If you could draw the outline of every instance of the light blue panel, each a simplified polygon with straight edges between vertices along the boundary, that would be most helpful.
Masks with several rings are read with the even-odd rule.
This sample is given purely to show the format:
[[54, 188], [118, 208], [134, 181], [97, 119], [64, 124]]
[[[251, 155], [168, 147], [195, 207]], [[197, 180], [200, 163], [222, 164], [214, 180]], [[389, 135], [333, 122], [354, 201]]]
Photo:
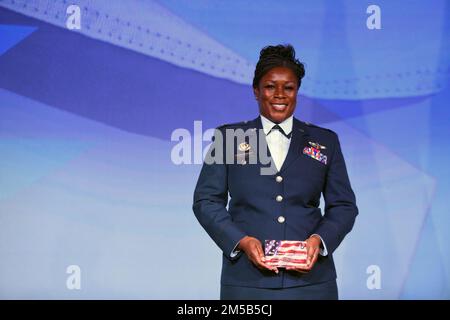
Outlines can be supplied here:
[[[219, 279], [221, 254], [198, 224], [191, 210], [192, 192], [200, 166], [175, 166], [170, 160], [171, 142], [128, 133], [51, 107], [2, 90], [1, 101], [8, 101], [8, 107], [3, 107], [1, 119], [20, 120], [20, 125], [15, 127], [11, 121], [2, 121], [1, 138], [10, 137], [32, 136], [33, 140], [27, 144], [11, 143], [1, 151], [18, 166], [10, 174], [2, 170], [1, 177], [12, 177], [1, 181], [9, 189], [16, 186], [15, 177], [28, 183], [26, 188], [16, 188], [14, 195], [0, 199], [0, 260], [9, 262], [0, 266], [1, 298], [38, 299], [103, 299], [107, 298], [166, 299], [218, 298], [217, 282], [209, 279]], [[78, 265], [82, 272], [81, 290], [68, 290], [66, 286], [67, 275], [66, 268], [70, 265]], [[80, 154], [68, 153], [75, 148], [69, 143], [64, 146], [63, 141], [81, 141], [90, 147]], [[61, 141], [42, 152], [41, 146], [56, 136], [61, 137]], [[39, 177], [30, 183], [29, 179], [35, 177], [33, 163], [39, 170]], [[21, 151], [20, 147], [26, 147], [34, 152], [32, 156]], [[56, 166], [63, 159], [65, 165]], [[188, 260], [190, 268], [185, 267]]]
[[439, 243], [436, 236], [435, 223], [430, 213], [426, 218], [420, 239], [417, 245], [416, 253], [414, 259], [411, 263], [409, 273], [400, 298], [403, 299], [450, 299], [450, 282], [449, 275], [444, 264], [443, 256], [447, 255], [446, 251]]
[[30, 138], [12, 138], [8, 139], [0, 139], [0, 153], [2, 156], [0, 159], [0, 175], [2, 178], [0, 184], [0, 200], [12, 196], [18, 191], [31, 185], [43, 177], [61, 168], [89, 148], [89, 144], [80, 141], [64, 140], [53, 140]]
[[[436, 180], [431, 176], [417, 168], [401, 157], [393, 150], [381, 144], [371, 137], [361, 132], [344, 122], [327, 123], [328, 128], [338, 132], [342, 146], [353, 188], [357, 196], [357, 203], [360, 213], [356, 220], [354, 228], [336, 252], [335, 258], [340, 282], [340, 296], [345, 299], [395, 299], [399, 298], [404, 282], [408, 274], [408, 268], [415, 254], [415, 248], [420, 238], [423, 222], [431, 203], [435, 200], [434, 195]], [[377, 266], [382, 270], [383, 290], [369, 290], [366, 285], [367, 276], [366, 269], [373, 264]]]

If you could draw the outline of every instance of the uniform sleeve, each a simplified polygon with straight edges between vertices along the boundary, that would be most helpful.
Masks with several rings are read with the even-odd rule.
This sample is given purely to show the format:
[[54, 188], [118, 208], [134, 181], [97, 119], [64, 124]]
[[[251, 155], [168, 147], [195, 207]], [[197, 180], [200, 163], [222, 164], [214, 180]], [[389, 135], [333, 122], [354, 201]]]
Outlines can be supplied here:
[[326, 245], [328, 254], [333, 253], [337, 248], [347, 234], [352, 230], [358, 210], [354, 193], [351, 187], [343, 155], [341, 149], [339, 140], [337, 135], [333, 133], [335, 141], [334, 148], [330, 161], [323, 193], [325, 201], [325, 210], [323, 218], [314, 233], [318, 234]]
[[[199, 222], [209, 235], [219, 247], [227, 258], [232, 259], [237, 259], [240, 255], [231, 255], [236, 245], [246, 234], [237, 227], [232, 220], [226, 208], [228, 201], [227, 167], [223, 160], [225, 159], [224, 153], [225, 149], [221, 139], [217, 139], [217, 134], [223, 134], [222, 130], [216, 130], [214, 141], [207, 155], [204, 163], [194, 192], [193, 209], [195, 215]], [[211, 157], [215, 158], [217, 161], [212, 163]], [[221, 156], [216, 152], [222, 150]]]

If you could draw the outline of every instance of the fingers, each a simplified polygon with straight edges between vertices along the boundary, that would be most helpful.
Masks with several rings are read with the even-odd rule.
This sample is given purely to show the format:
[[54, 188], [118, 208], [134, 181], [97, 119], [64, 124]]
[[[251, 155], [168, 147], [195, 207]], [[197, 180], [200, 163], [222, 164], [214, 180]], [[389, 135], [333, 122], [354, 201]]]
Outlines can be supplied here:
[[309, 242], [307, 245], [307, 262], [306, 260], [307, 269], [308, 267], [309, 269], [312, 264], [313, 260], [315, 260], [316, 254], [317, 253], [319, 248], [315, 246], [312, 246]]
[[320, 252], [320, 248], [318, 247], [316, 248], [315, 248], [312, 256], [310, 262], [310, 269], [314, 266], [318, 258]]
[[255, 243], [255, 249], [257, 254], [260, 259], [263, 259], [264, 258], [264, 254], [262, 248], [262, 246], [258, 243], [259, 244]]
[[273, 271], [277, 273], [278, 273], [278, 269], [266, 263], [265, 262], [265, 258], [260, 241], [256, 239], [252, 240], [252, 241], [246, 253], [249, 258], [249, 259], [254, 265], [260, 269], [264, 270], [265, 269]]
[[[243, 247], [250, 261], [257, 267], [262, 270], [266, 270], [265, 269], [273, 271], [277, 273], [279, 272], [278, 268], [267, 263], [266, 263], [264, 254], [261, 243], [258, 239], [251, 237], [247, 237], [245, 244], [243, 243]], [[313, 267], [317, 261], [320, 250], [319, 245], [321, 243], [312, 237], [306, 240], [307, 249], [307, 253], [306, 262], [304, 266], [300, 267], [286, 267], [286, 270], [293, 270], [304, 274], [309, 272]]]
[[257, 257], [257, 264], [260, 268], [265, 269], [267, 269], [275, 272], [278, 273], [278, 269], [266, 263], [265, 262], [265, 257], [261, 245], [257, 245], [256, 247]]
[[321, 248], [317, 247], [308, 246], [307, 256], [307, 260], [305, 266], [306, 267], [287, 267], [286, 270], [291, 270], [296, 271], [303, 274], [307, 273], [312, 269], [316, 262], [317, 261], [320, 249]]
[[265, 269], [272, 271], [273, 271], [278, 274], [278, 268], [266, 263], [264, 259], [266, 258], [264, 257], [262, 257], [258, 262], [259, 267], [264, 270]]

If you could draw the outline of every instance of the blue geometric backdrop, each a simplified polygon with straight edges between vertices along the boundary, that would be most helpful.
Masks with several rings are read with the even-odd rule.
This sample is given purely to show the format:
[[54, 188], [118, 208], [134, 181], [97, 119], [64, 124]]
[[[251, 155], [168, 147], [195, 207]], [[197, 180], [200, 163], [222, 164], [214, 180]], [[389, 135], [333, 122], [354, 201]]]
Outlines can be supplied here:
[[[197, 222], [191, 210], [193, 191], [200, 168], [200, 164], [173, 164], [170, 151], [179, 141], [171, 141], [172, 131], [185, 127], [199, 141], [203, 132], [224, 123], [252, 119], [259, 115], [250, 84], [260, 49], [268, 44], [291, 43], [306, 66], [306, 76], [300, 89], [296, 117], [338, 132], [360, 212], [353, 230], [335, 253], [341, 299], [450, 299], [450, 211], [448, 201], [450, 190], [449, 102], [450, 98], [450, 4], [446, 1], [266, 1], [168, 0], [164, 1], [0, 0], [0, 298], [125, 299], [218, 299], [221, 253]], [[70, 264], [81, 268], [81, 290], [69, 290], [66, 284]], [[372, 13], [366, 10], [372, 4], [380, 8], [381, 29], [369, 29], [366, 23]], [[381, 273], [381, 289], [368, 289], [369, 266], [378, 266]], [[72, 17], [71, 4], [79, 7], [80, 29], [68, 29]], [[195, 120], [202, 121], [202, 132], [193, 133]]]

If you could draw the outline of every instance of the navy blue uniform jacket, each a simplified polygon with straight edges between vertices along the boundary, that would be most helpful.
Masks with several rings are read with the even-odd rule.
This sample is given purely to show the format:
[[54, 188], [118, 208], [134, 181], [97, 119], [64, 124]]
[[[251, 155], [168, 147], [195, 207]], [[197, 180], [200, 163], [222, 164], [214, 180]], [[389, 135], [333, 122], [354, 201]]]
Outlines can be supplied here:
[[[228, 285], [267, 288], [278, 288], [308, 285], [336, 279], [336, 273], [332, 254], [353, 226], [358, 213], [354, 193], [351, 187], [337, 134], [332, 131], [306, 123], [294, 118], [291, 141], [288, 153], [280, 171], [269, 175], [261, 175], [261, 164], [243, 164], [236, 149], [235, 164], [218, 163], [212, 164], [204, 163], [194, 192], [193, 210], [199, 222], [223, 252], [223, 260], [221, 281], [222, 285]], [[262, 271], [255, 267], [243, 252], [232, 259], [230, 254], [240, 239], [247, 235], [257, 238], [263, 243], [265, 239], [288, 240], [304, 240], [313, 234], [320, 234], [327, 248], [328, 255], [319, 257], [313, 269], [307, 274], [281, 270], [279, 274], [269, 271]], [[310, 141], [326, 147], [321, 152], [328, 157], [326, 164], [303, 153], [303, 148], [311, 146]], [[222, 126], [218, 128], [226, 138], [225, 129], [262, 129], [260, 117], [252, 121]], [[322, 192], [325, 203], [323, 216], [319, 207]], [[283, 196], [282, 201], [275, 200], [278, 195]], [[271, 155], [265, 143], [266, 152]]]

